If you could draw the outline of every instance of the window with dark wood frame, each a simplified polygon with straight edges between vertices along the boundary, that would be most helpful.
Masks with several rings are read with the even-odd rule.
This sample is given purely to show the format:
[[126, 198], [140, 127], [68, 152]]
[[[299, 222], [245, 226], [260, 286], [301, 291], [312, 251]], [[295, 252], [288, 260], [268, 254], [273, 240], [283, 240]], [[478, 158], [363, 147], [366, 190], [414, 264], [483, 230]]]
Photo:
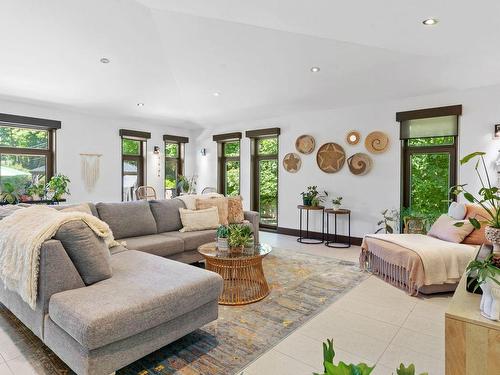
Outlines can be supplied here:
[[136, 199], [135, 192], [137, 188], [144, 185], [146, 180], [146, 151], [147, 140], [151, 137], [150, 133], [121, 129], [120, 132], [121, 139], [122, 169], [122, 201], [130, 201]]
[[[0, 177], [0, 187], [6, 183], [10, 183], [23, 192], [27, 186], [34, 184], [46, 183], [55, 173], [55, 144], [56, 130], [61, 128], [61, 122], [52, 120], [5, 114], [0, 114]], [[3, 168], [8, 171], [2, 171]]]
[[171, 198], [176, 196], [179, 177], [184, 174], [185, 144], [189, 142], [189, 138], [170, 135], [163, 135], [164, 144], [165, 158], [164, 164], [165, 172], [164, 186], [165, 190], [165, 198]]
[[[278, 201], [279, 167], [279, 142], [280, 128], [269, 128], [249, 131], [246, 132], [246, 136], [251, 140], [251, 209], [260, 213], [260, 228], [275, 230], [278, 224]], [[268, 180], [262, 179], [267, 176]]]
[[462, 112], [462, 106], [450, 106], [397, 113], [396, 118], [400, 123], [400, 137], [402, 146], [401, 159], [401, 207], [407, 209], [405, 214], [434, 218], [447, 211], [449, 201], [457, 199], [450, 191], [451, 187], [457, 184], [457, 173], [458, 133], [459, 117]]
[[240, 155], [241, 145], [240, 140], [242, 136], [242, 132], [237, 132], [233, 133], [228, 133], [213, 136], [213, 140], [217, 142], [217, 152], [218, 156], [217, 171], [217, 189], [219, 193], [227, 196], [230, 195], [239, 195], [241, 187], [241, 166]]

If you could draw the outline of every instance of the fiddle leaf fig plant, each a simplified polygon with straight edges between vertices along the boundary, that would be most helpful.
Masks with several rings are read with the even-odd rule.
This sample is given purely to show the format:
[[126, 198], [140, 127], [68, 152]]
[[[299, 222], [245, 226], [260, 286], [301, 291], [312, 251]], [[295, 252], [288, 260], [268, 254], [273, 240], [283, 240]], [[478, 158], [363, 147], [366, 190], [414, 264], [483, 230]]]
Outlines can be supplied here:
[[[500, 229], [500, 201], [499, 188], [495, 186], [492, 186], [491, 181], [484, 158], [485, 152], [475, 152], [466, 156], [460, 160], [460, 164], [463, 165], [477, 158], [474, 168], [481, 186], [476, 196], [474, 195], [466, 189], [467, 184], [457, 185], [452, 188], [452, 193], [458, 196], [462, 195], [468, 202], [480, 205], [486, 212], [487, 216], [482, 221], [472, 217], [468, 219], [475, 229], [480, 229], [482, 224]], [[464, 222], [458, 222], [453, 225], [458, 227], [463, 226]]]
[[[341, 361], [336, 365], [332, 362], [335, 356], [335, 352], [333, 346], [333, 340], [327, 339], [327, 343], [323, 343], [323, 351], [324, 363], [323, 361], [324, 370], [323, 374], [314, 373], [314, 375], [370, 375], [376, 366], [371, 367], [364, 363], [354, 364], [347, 364]], [[400, 367], [396, 371], [397, 375], [416, 375], [415, 371], [415, 367], [412, 363], [407, 367], [400, 363]], [[426, 373], [422, 373], [419, 375], [429, 375]]]

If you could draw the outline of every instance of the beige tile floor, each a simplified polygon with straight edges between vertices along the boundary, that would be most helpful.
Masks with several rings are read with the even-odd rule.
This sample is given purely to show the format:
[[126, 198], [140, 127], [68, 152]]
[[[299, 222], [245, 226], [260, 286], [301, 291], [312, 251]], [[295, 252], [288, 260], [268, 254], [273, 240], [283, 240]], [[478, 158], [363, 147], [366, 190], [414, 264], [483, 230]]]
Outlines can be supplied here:
[[[444, 313], [450, 300], [451, 294], [437, 296], [430, 298], [408, 296], [405, 292], [386, 283], [376, 277], [371, 276], [321, 313], [294, 332], [243, 370], [244, 375], [280, 374], [287, 375], [309, 375], [315, 372], [322, 373], [322, 342], [333, 337], [336, 350], [336, 360], [352, 363], [363, 362], [376, 365], [373, 375], [392, 375], [401, 362], [406, 364], [415, 363], [418, 373], [426, 371], [431, 375], [444, 375]], [[333, 249], [320, 245], [303, 245], [296, 242], [295, 238], [267, 233], [262, 233], [261, 240], [277, 247], [313, 254], [357, 261], [360, 249], [354, 246], [349, 249]]]
[[[322, 342], [329, 338], [335, 339], [336, 359], [346, 362], [364, 362], [377, 365], [373, 375], [391, 375], [400, 362], [415, 363], [419, 372], [429, 371], [429, 375], [444, 375], [444, 312], [450, 299], [450, 295], [427, 298], [410, 297], [403, 291], [391, 286], [375, 277], [370, 277], [361, 284], [353, 289], [321, 313], [293, 333], [246, 368], [241, 374], [248, 375], [309, 375], [322, 370]], [[265, 233], [261, 233], [261, 240], [279, 248], [353, 261], [358, 261], [359, 247], [352, 247], [348, 249], [336, 249], [328, 248], [323, 245], [304, 245], [297, 243], [295, 237]], [[0, 375], [24, 375], [39, 374], [36, 368], [24, 358], [23, 349], [11, 340], [8, 333], [0, 329]]]

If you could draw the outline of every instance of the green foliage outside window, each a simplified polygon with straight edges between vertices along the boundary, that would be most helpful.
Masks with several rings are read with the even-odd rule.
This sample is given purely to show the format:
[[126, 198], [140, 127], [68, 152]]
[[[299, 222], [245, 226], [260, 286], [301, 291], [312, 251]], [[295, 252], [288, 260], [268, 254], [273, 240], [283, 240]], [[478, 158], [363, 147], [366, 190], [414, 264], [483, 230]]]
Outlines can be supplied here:
[[224, 143], [224, 156], [229, 157], [238, 157], [240, 154], [240, 143], [239, 141], [235, 141], [233, 142], [228, 142]]
[[137, 140], [128, 139], [124, 138], [123, 140], [122, 138], [122, 149], [123, 155], [140, 155], [141, 151], [140, 149], [141, 147], [141, 141]]
[[259, 163], [259, 198], [260, 205], [259, 209], [262, 223], [276, 225], [277, 223], [277, 208], [278, 202], [277, 198], [278, 190], [278, 160], [261, 160]]
[[28, 148], [39, 149], [48, 149], [49, 133], [45, 130], [36, 130], [21, 128], [0, 126], [0, 147]]
[[266, 138], [258, 139], [257, 151], [259, 155], [273, 155], [278, 154], [278, 138], [274, 137], [272, 138]]
[[179, 157], [179, 144], [177, 143], [166, 143], [165, 146], [165, 156], [168, 157], [175, 158]]
[[450, 136], [447, 137], [442, 137], [422, 138], [418, 138], [410, 139], [409, 138], [408, 143], [410, 147], [427, 146], [454, 145], [454, 137]]
[[165, 163], [165, 189], [176, 189], [177, 185], [177, 160], [166, 160]]
[[236, 196], [240, 194], [240, 162], [234, 161], [226, 161], [226, 172], [225, 170], [226, 177], [226, 186], [225, 190], [227, 196]]

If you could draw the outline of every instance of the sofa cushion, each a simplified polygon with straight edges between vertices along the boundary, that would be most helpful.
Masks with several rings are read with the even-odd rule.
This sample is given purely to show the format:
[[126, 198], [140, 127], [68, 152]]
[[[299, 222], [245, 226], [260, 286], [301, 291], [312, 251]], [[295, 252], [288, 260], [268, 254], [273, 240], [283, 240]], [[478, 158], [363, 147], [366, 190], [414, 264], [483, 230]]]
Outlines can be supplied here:
[[113, 277], [88, 287], [70, 290], [54, 294], [49, 302], [49, 315], [52, 320], [83, 346], [87, 350], [95, 349], [137, 334], [181, 316], [210, 302], [217, 300], [222, 289], [222, 278], [215, 273], [164, 258], [160, 258], [141, 252], [131, 250], [112, 255]]
[[120, 241], [125, 242], [125, 247], [131, 250], [137, 250], [160, 256], [167, 256], [182, 252], [184, 249], [184, 243], [181, 239], [172, 237], [166, 237], [159, 234], [155, 234], [153, 235], [141, 236], [121, 239], [123, 240]]
[[228, 197], [228, 220], [229, 224], [239, 224], [243, 222], [245, 218], [244, 217], [244, 213], [242, 201], [242, 197], [240, 196], [236, 196], [232, 197]]
[[157, 228], [158, 233], [174, 231], [178, 231], [182, 228], [182, 224], [179, 212], [179, 208], [185, 208], [185, 205], [183, 201], [178, 199], [167, 199], [163, 200], [155, 200], [149, 201], [150, 206], [151, 210], [156, 222]]
[[87, 224], [81, 220], [77, 220], [68, 222], [60, 226], [54, 237], [61, 242], [67, 253], [85, 284], [88, 285], [112, 277], [112, 271], [110, 261], [111, 256], [108, 247], [103, 239], [97, 236]]
[[171, 232], [163, 233], [160, 235], [170, 238], [174, 238], [181, 239], [184, 243], [184, 251], [196, 250], [200, 246], [206, 243], [213, 242], [215, 241], [216, 234], [216, 230], [201, 230], [203, 231], [185, 232]]
[[229, 225], [228, 218], [228, 198], [224, 197], [211, 197], [213, 198], [196, 199], [196, 210], [204, 210], [212, 207], [216, 207], [218, 212], [219, 222], [220, 225]]
[[208, 209], [198, 210], [191, 210], [180, 208], [179, 210], [182, 223], [183, 227], [179, 232], [184, 232], [199, 231], [211, 229], [215, 229], [219, 227], [219, 217], [218, 212], [216, 207], [206, 208]]
[[96, 206], [100, 219], [106, 222], [110, 227], [116, 240], [128, 237], [142, 236], [157, 233], [156, 223], [148, 202], [146, 201], [132, 201], [134, 202], [111, 203], [98, 203]]

